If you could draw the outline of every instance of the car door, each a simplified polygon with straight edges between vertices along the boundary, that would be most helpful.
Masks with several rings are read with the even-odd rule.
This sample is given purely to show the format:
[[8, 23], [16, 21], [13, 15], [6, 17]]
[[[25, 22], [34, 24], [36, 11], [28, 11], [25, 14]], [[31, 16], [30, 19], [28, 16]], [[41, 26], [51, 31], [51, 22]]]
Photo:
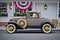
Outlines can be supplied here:
[[28, 26], [32, 26], [37, 27], [40, 25], [39, 22], [39, 18], [27, 18]]

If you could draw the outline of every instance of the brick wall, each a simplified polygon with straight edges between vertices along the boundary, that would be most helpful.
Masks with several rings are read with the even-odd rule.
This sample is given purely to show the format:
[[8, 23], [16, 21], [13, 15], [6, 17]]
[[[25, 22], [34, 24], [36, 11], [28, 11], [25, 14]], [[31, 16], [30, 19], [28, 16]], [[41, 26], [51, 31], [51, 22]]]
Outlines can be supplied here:
[[5, 26], [9, 23], [6, 22], [0, 22], [0, 26]]

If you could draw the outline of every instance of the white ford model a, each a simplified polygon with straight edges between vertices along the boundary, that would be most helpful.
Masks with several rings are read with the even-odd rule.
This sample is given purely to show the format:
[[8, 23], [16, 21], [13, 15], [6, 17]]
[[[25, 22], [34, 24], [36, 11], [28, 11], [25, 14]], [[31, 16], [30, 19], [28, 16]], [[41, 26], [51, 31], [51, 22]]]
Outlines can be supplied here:
[[39, 28], [43, 31], [42, 32], [46, 33], [50, 33], [52, 29], [53, 27], [54, 29], [54, 25], [51, 20], [50, 20], [46, 18], [41, 18], [40, 15], [41, 17], [40, 12], [33, 11], [29, 11], [25, 13], [27, 14], [27, 15], [23, 17], [13, 17], [8, 23], [7, 27], [7, 31], [8, 33], [12, 33], [16, 32], [17, 29], [21, 29], [34, 28]]

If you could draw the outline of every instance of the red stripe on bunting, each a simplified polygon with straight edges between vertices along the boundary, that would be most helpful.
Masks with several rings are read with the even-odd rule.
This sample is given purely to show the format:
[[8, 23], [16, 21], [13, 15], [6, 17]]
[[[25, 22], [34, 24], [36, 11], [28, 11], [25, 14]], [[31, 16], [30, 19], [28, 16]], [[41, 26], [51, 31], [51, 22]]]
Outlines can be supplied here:
[[25, 2], [22, 2], [22, 4], [25, 4]]

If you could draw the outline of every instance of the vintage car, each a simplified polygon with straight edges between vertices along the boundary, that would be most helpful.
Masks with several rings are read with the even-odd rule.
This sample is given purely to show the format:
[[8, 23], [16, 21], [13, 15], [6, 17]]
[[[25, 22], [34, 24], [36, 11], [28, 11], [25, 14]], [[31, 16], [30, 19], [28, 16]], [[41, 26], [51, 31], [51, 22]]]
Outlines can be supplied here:
[[17, 29], [21, 29], [34, 28], [40, 28], [42, 32], [46, 33], [50, 33], [52, 29], [53, 27], [54, 29], [54, 25], [50, 19], [45, 18], [41, 18], [41, 15], [39, 11], [27, 11], [26, 14], [26, 16], [20, 16], [22, 17], [18, 16], [20, 17], [14, 17], [11, 19], [10, 20], [8, 23], [7, 28], [7, 32], [9, 33], [13, 33], [17, 31]]

